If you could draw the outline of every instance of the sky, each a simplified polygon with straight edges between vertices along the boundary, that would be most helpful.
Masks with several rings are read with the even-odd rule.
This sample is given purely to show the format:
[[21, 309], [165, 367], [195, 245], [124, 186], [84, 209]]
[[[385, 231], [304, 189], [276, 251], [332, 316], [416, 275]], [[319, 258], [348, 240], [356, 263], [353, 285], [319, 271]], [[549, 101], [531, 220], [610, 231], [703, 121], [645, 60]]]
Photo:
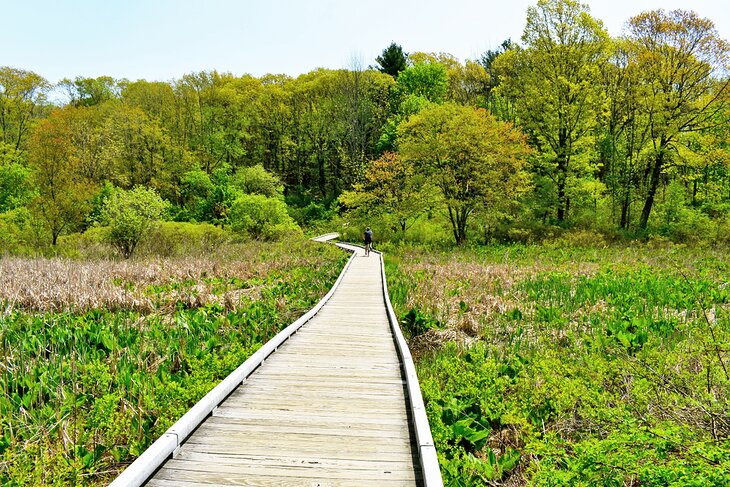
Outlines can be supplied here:
[[[294, 76], [322, 67], [335, 69], [352, 67], [356, 61], [363, 66], [375, 64], [375, 57], [394, 40], [406, 51], [447, 52], [462, 60], [477, 59], [488, 49], [496, 49], [504, 39], [520, 40], [525, 23], [527, 7], [536, 4], [537, 0], [199, 0], [0, 0], [3, 21], [0, 65], [34, 71], [54, 84], [64, 78], [110, 76], [119, 79], [169, 81], [187, 73], [208, 70], [260, 76], [269, 73], [282, 73]], [[692, 10], [713, 21], [721, 37], [730, 40], [730, 8], [721, 0], [583, 0], [595, 18], [602, 20], [611, 35], [620, 35], [627, 19], [641, 12], [659, 8]]]

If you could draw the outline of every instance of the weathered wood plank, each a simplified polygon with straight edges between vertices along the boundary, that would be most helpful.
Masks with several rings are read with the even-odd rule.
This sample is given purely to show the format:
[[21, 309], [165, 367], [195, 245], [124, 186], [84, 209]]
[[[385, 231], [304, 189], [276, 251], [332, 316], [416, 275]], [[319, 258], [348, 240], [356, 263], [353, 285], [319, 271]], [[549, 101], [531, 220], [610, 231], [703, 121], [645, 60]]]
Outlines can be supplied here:
[[376, 462], [369, 460], [344, 459], [320, 457], [309, 457], [294, 459], [273, 455], [274, 456], [230, 454], [215, 454], [190, 451], [182, 451], [175, 459], [180, 461], [189, 460], [198, 462], [227, 463], [232, 465], [245, 464], [251, 464], [259, 466], [287, 466], [291, 467], [300, 466], [307, 468], [316, 468], [320, 466], [327, 469], [342, 468], [355, 471], [379, 470], [390, 471], [396, 471], [404, 469], [413, 469], [413, 459], [409, 457], [404, 458], [392, 459]]
[[339, 287], [319, 313], [288, 340], [227, 398], [181, 447], [179, 453], [160, 468], [148, 485], [162, 487], [176, 486], [189, 487], [233, 485], [264, 486], [415, 486], [421, 482], [415, 439], [412, 435], [406, 397], [406, 385], [383, 299], [379, 255], [353, 260]]
[[267, 431], [273, 433], [280, 431], [305, 432], [310, 431], [316, 431], [322, 434], [353, 434], [357, 436], [369, 436], [381, 438], [390, 437], [393, 433], [394, 429], [392, 424], [366, 423], [341, 423], [325, 420], [291, 421], [268, 418], [248, 419], [213, 416], [207, 420], [203, 427], [214, 429], [228, 430], [234, 428], [239, 431]]
[[237, 455], [244, 457], [274, 456], [292, 460], [299, 460], [307, 458], [371, 462], [386, 462], [390, 461], [407, 462], [413, 459], [411, 452], [401, 449], [387, 449], [379, 451], [364, 450], [343, 450], [327, 449], [322, 451], [312, 448], [308, 450], [288, 445], [282, 445], [277, 448], [271, 447], [263, 450], [260, 445], [241, 444], [234, 446], [227, 444], [186, 443], [180, 450], [180, 454], [187, 452], [193, 452], [209, 454], [231, 454], [231, 451], [235, 451]]
[[345, 411], [289, 411], [286, 415], [282, 415], [280, 411], [266, 410], [245, 410], [233, 407], [222, 406], [215, 411], [214, 415], [221, 417], [239, 419], [250, 419], [289, 420], [306, 421], [309, 419], [316, 421], [327, 421], [333, 423], [340, 423], [344, 425], [351, 424], [370, 424], [399, 425], [403, 423], [408, 416], [407, 412], [403, 412], [386, 416], [377, 411], [369, 415], [361, 412], [355, 417]]
[[316, 461], [304, 462], [297, 464], [271, 464], [263, 466], [257, 464], [242, 462], [233, 463], [227, 462], [225, 458], [215, 456], [213, 459], [209, 458], [205, 461], [185, 460], [174, 459], [166, 463], [166, 469], [184, 471], [191, 475], [204, 474], [210, 475], [211, 466], [214, 471], [213, 475], [238, 476], [267, 476], [288, 478], [333, 480], [338, 479], [354, 480], [365, 478], [372, 480], [408, 480], [415, 481], [416, 476], [412, 469], [398, 469], [393, 466], [382, 467], [382, 464], [373, 464], [369, 468], [363, 467], [357, 469], [347, 468], [343, 465], [339, 465], [333, 468], [325, 466]]
[[354, 480], [345, 479], [335, 480], [326, 480], [286, 478], [276, 478], [268, 476], [247, 476], [243, 478], [228, 476], [224, 478], [214, 478], [208, 477], [200, 478], [183, 474], [176, 475], [174, 471], [169, 471], [163, 468], [147, 485], [151, 487], [214, 487], [233, 486], [256, 487], [402, 487], [415, 485], [414, 481], [406, 480], [369, 480], [365, 478]]

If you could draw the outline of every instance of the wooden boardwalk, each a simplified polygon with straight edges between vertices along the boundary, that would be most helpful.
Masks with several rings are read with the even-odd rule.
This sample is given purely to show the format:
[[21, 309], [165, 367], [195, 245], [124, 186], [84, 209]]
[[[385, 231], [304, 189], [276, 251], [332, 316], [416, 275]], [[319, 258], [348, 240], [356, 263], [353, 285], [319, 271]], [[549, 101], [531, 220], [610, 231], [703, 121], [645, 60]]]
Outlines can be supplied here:
[[406, 486], [423, 485], [418, 446], [412, 424], [403, 369], [394, 341], [383, 296], [380, 255], [374, 252], [366, 258], [360, 248], [352, 247], [356, 253], [335, 292], [322, 308], [226, 398], [145, 484], [151, 487], [244, 486]]

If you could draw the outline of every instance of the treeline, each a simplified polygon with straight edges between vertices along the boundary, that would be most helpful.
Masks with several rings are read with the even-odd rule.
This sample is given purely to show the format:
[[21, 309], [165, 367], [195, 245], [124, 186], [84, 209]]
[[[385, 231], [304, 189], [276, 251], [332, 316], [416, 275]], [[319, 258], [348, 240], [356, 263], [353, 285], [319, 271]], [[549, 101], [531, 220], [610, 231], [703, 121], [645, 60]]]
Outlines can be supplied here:
[[[145, 186], [167, 202], [163, 219], [236, 227], [253, 236], [279, 235], [269, 227], [286, 228], [339, 216], [357, 223], [370, 222], [391, 237], [424, 239], [424, 233], [450, 235], [461, 244], [470, 238], [527, 240], [568, 227], [634, 235], [662, 234], [677, 240], [730, 236], [730, 191], [728, 43], [720, 38], [711, 21], [683, 11], [642, 13], [628, 21], [625, 36], [612, 39], [586, 6], [571, 0], [540, 0], [529, 10], [521, 43], [506, 41], [497, 49], [463, 63], [448, 54], [406, 53], [394, 42], [377, 58], [375, 68], [319, 69], [295, 78], [282, 75], [254, 76], [201, 72], [168, 82], [78, 78], [52, 85], [35, 73], [9, 67], [0, 68], [0, 226], [8, 249], [14, 234], [16, 243], [55, 244], [60, 236], [102, 224], [110, 194]], [[47, 102], [50, 90], [66, 93], [62, 107]]]

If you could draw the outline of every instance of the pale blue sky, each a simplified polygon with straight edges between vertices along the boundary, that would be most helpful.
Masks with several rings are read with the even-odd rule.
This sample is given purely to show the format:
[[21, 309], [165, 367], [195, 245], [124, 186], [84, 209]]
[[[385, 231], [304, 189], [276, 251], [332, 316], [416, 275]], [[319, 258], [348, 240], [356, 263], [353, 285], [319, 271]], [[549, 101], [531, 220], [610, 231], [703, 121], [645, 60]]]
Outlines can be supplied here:
[[[524, 27], [527, 6], [536, 4], [536, 0], [301, 0], [145, 0], [0, 0], [3, 30], [0, 64], [32, 70], [54, 83], [65, 77], [109, 75], [118, 78], [157, 80], [169, 80], [190, 72], [214, 69], [239, 75], [249, 73], [258, 76], [269, 72], [296, 75], [319, 67], [338, 68], [350, 66], [353, 57], [360, 58], [366, 67], [393, 40], [407, 51], [446, 51], [461, 59], [476, 58], [487, 49], [496, 48], [506, 37], [518, 41]], [[730, 10], [724, 1], [706, 0], [586, 0], [593, 16], [603, 21], [612, 35], [619, 35], [625, 21], [642, 11], [656, 8], [693, 10], [712, 20], [723, 38], [730, 39]]]

